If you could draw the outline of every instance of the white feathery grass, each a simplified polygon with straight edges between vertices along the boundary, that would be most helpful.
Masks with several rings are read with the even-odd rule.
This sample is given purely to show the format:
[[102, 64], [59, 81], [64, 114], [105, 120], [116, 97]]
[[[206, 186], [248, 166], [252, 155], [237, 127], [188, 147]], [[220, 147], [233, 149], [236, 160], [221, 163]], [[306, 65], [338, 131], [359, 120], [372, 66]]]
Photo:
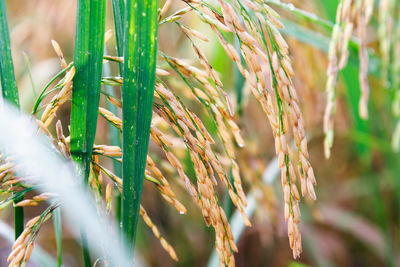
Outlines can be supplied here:
[[71, 164], [64, 161], [61, 156], [55, 153], [47, 139], [43, 136], [37, 137], [37, 130], [32, 118], [21, 114], [5, 103], [0, 109], [0, 124], [3, 128], [0, 132], [0, 147], [3, 153], [14, 156], [19, 167], [17, 171], [20, 174], [31, 177], [28, 182], [38, 185], [42, 192], [49, 192], [57, 194], [69, 225], [74, 227], [70, 229], [77, 239], [80, 236], [79, 229], [84, 228], [87, 232], [88, 240], [90, 240], [89, 246], [96, 254], [100, 256], [106, 251], [107, 259], [112, 266], [128, 266], [133, 255], [126, 250], [127, 246], [122, 246], [123, 242], [118, 242], [119, 238], [117, 227], [104, 216], [97, 213], [94, 201], [81, 186], [81, 178], [77, 177]]

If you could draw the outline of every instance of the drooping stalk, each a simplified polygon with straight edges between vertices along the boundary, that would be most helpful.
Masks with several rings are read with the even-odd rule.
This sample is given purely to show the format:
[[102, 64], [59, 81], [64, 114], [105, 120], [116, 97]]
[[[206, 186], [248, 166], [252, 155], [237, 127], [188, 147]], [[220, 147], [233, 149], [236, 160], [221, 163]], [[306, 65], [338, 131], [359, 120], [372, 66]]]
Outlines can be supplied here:
[[[89, 176], [92, 153], [92, 149], [96, 132], [101, 83], [101, 76], [104, 44], [105, 22], [105, 0], [79, 0], [78, 3], [74, 59], [74, 63], [76, 70], [76, 74], [74, 78], [72, 100], [70, 132], [71, 130], [71, 154], [73, 159], [79, 166], [79, 170], [84, 178], [84, 183], [87, 184]], [[85, 266], [90, 266], [91, 262], [84, 230], [82, 228], [82, 241]]]
[[[6, 6], [4, 0], [0, 0], [0, 67], [1, 87], [3, 99], [5, 99], [19, 108], [19, 101], [18, 90], [15, 77], [13, 64], [11, 52], [10, 40], [9, 36], [7, 19], [6, 10]], [[22, 207], [14, 207], [14, 216], [15, 238], [17, 238], [22, 232], [24, 228], [24, 212]], [[23, 199], [23, 195], [21, 198], [15, 200], [14, 203], [17, 203]]]
[[[239, 70], [237, 64], [233, 64], [234, 81], [234, 85], [236, 97], [236, 113], [239, 118], [243, 117], [242, 116], [243, 110], [243, 91], [245, 83], [245, 79]], [[229, 195], [228, 189], [227, 191], [226, 189], [224, 197], [224, 203], [223, 201], [225, 213], [229, 220], [234, 210], [234, 205]], [[236, 50], [240, 56], [242, 64], [244, 60], [240, 50], [240, 43], [237, 37], [235, 35], [234, 40], [234, 45]], [[229, 179], [232, 184], [234, 181], [234, 179], [231, 168], [229, 175]]]
[[[112, 0], [112, 4], [114, 19], [115, 30], [116, 34], [117, 54], [119, 57], [123, 57], [124, 41], [124, 34], [125, 0]], [[122, 199], [120, 191], [116, 189], [115, 198], [115, 211], [116, 209], [115, 216], [118, 222], [121, 223], [122, 217]], [[114, 127], [110, 127], [110, 134], [112, 145], [121, 145], [121, 136], [118, 130]], [[116, 175], [120, 177], [122, 176], [122, 165], [117, 161], [114, 165], [114, 170]], [[112, 110], [117, 108], [110, 103], [108, 109], [115, 114], [117, 113]], [[123, 76], [123, 63], [119, 63], [120, 75]], [[113, 90], [110, 86], [105, 88], [109, 94], [109, 90]]]
[[126, 0], [126, 17], [124, 45], [124, 63], [122, 97], [123, 101], [123, 182], [122, 209], [122, 226], [127, 240], [133, 249], [139, 212], [140, 202], [148, 147], [153, 100], [156, 64], [157, 40], [157, 0]]
[[[240, 72], [236, 64], [234, 64], [233, 68], [234, 68], [233, 72], [234, 71], [235, 82], [234, 84], [236, 96], [237, 112], [238, 116], [242, 116], [243, 106], [242, 108], [243, 100], [243, 90], [245, 82], [245, 78], [243, 76]], [[235, 48], [238, 53], [240, 56], [242, 63], [243, 61], [243, 56], [241, 55], [240, 48], [240, 43], [237, 37], [235, 37], [234, 42]]]
[[[121, 141], [121, 131], [115, 127], [111, 126], [109, 129], [110, 143], [112, 146], [116, 146], [121, 147], [122, 142]], [[115, 204], [115, 211], [116, 209], [115, 215], [117, 222], [120, 223], [121, 221], [121, 192], [117, 189], [115, 193], [114, 199]], [[113, 165], [114, 174], [119, 177], [122, 177], [122, 166], [121, 162], [114, 160]], [[114, 97], [116, 96], [114, 87], [110, 85], [104, 85], [107, 94]], [[107, 109], [114, 114], [118, 114], [117, 107], [113, 104], [107, 100]], [[103, 76], [111, 76], [111, 72], [109, 64], [104, 64], [103, 69]], [[105, 53], [107, 51], [105, 48]]]

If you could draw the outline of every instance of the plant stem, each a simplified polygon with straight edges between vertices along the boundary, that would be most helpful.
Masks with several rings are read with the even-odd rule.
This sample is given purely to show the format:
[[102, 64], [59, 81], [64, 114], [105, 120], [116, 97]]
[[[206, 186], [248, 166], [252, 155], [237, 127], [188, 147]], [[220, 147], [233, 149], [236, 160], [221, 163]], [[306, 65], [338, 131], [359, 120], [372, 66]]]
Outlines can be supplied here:
[[[14, 207], [14, 221], [15, 235], [15, 239], [17, 239], [23, 231], [24, 229], [24, 211], [22, 207]], [[21, 196], [21, 197], [15, 200], [14, 203], [15, 204], [23, 200], [23, 196]]]
[[55, 237], [56, 241], [57, 251], [57, 266], [60, 267], [62, 266], [62, 227], [61, 210], [60, 208], [56, 208], [53, 212], [53, 220]]
[[86, 267], [90, 267], [91, 265], [91, 258], [89, 249], [87, 239], [87, 237], [85, 232], [82, 228], [81, 231], [81, 235], [82, 249], [82, 253], [84, 262], [84, 266]]
[[124, 65], [122, 94], [123, 104], [123, 182], [122, 205], [122, 226], [125, 236], [131, 247], [131, 251], [133, 251], [143, 183], [149, 139], [153, 100], [155, 77], [157, 45], [157, 0], [126, 0], [126, 16], [124, 50]]

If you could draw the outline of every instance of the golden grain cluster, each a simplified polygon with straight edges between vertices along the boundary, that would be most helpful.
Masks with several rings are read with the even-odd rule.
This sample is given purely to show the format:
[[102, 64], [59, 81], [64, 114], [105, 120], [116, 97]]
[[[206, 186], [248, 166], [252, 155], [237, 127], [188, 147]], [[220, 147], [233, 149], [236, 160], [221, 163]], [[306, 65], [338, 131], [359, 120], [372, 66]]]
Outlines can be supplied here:
[[367, 75], [368, 71], [367, 31], [367, 27], [373, 11], [374, 0], [341, 0], [338, 6], [336, 16], [336, 23], [333, 29], [328, 55], [329, 63], [327, 71], [328, 76], [326, 85], [327, 99], [327, 103], [325, 111], [323, 128], [325, 134], [324, 149], [326, 158], [329, 158], [334, 136], [334, 125], [333, 116], [336, 110], [336, 97], [335, 88], [339, 71], [343, 69], [347, 64], [349, 53], [349, 43], [352, 39], [353, 32], [355, 31], [359, 40], [359, 54], [360, 66], [359, 77], [361, 93], [359, 104], [359, 112], [361, 117], [365, 119], [368, 117], [368, 109], [369, 87]]
[[[289, 55], [289, 47], [279, 31], [283, 26], [279, 19], [279, 15], [262, 0], [225, 1], [218, 0], [215, 7], [201, 0], [183, 0], [188, 6], [167, 17], [172, 1], [168, 0], [161, 9], [159, 16], [160, 23], [175, 23], [190, 43], [196, 62], [192, 62], [158, 51], [163, 67], [157, 67], [157, 79], [154, 92], [153, 117], [150, 133], [151, 140], [163, 151], [165, 159], [174, 167], [183, 184], [201, 211], [207, 225], [215, 229], [216, 247], [221, 265], [235, 266], [234, 253], [238, 251], [227, 216], [221, 206], [216, 188], [218, 182], [222, 183], [234, 205], [239, 210], [246, 225], [252, 225], [245, 213], [247, 202], [242, 183], [240, 167], [236, 159], [237, 150], [245, 146], [229, 96], [218, 74], [194, 39], [208, 42], [209, 38], [202, 33], [183, 24], [179, 19], [192, 13], [208, 25], [229, 57], [246, 80], [246, 84], [260, 104], [270, 123], [280, 170], [284, 201], [284, 217], [287, 222], [289, 242], [294, 258], [298, 258], [302, 250], [301, 234], [299, 229], [300, 219], [298, 177], [302, 196], [308, 195], [312, 199], [316, 199], [314, 188], [316, 181], [309, 157], [303, 117], [299, 105], [299, 100], [292, 79], [294, 73]], [[367, 3], [361, 5], [360, 12], [354, 12], [345, 0], [340, 9], [338, 23], [335, 27], [335, 43], [331, 45], [328, 90], [330, 95], [336, 82], [337, 70], [347, 62], [347, 45], [351, 36], [353, 17], [346, 13], [356, 16], [360, 26], [359, 36], [362, 40], [360, 54], [363, 64], [362, 75], [365, 75], [368, 58], [365, 51], [365, 26], [368, 22], [371, 10]], [[56, 138], [48, 131], [60, 106], [70, 100], [75, 69], [72, 63], [68, 65], [57, 42], [53, 41], [53, 46], [66, 73], [53, 89], [57, 91], [46, 104], [38, 124], [40, 128], [54, 143], [66, 160], [71, 160], [69, 137], [64, 135], [60, 120], [56, 124]], [[93, 147], [92, 167], [89, 184], [94, 194], [105, 201], [99, 201], [99, 205], [104, 205], [108, 214], [112, 212], [113, 186], [121, 191], [123, 180], [102, 164], [102, 156], [121, 161], [122, 154], [119, 146], [99, 144]], [[177, 198], [158, 164], [149, 153], [144, 178], [154, 184], [164, 199], [176, 208], [179, 213], [186, 214], [186, 209]], [[44, 223], [43, 217], [36, 217], [27, 224], [24, 232], [16, 242], [9, 258], [12, 266], [29, 258], [33, 245], [33, 240], [30, 236], [34, 225]], [[200, 117], [183, 102], [187, 98], [201, 104], [215, 127], [217, 137], [212, 137]], [[161, 235], [142, 205], [139, 213], [161, 244], [174, 260], [178, 259], [174, 249]], [[120, 116], [101, 106], [98, 113], [113, 126], [123, 130]], [[196, 176], [190, 179], [185, 172], [181, 150], [187, 150]], [[43, 194], [22, 201], [17, 206], [32, 206], [56, 196]], [[120, 87], [122, 83], [121, 77], [103, 77], [102, 83]], [[107, 100], [120, 110], [123, 105], [117, 97], [106, 95]], [[2, 180], [12, 167], [12, 163], [5, 163], [0, 174]], [[368, 91], [367, 82], [363, 88], [362, 109], [366, 106]], [[105, 61], [123, 63], [123, 57], [104, 56]], [[12, 176], [6, 181], [2, 181], [2, 186], [10, 186], [20, 181]], [[182, 81], [184, 90], [172, 89], [173, 79]], [[238, 49], [225, 37], [230, 33], [240, 44]], [[331, 96], [326, 115], [329, 118], [335, 106]], [[110, 32], [106, 32], [106, 39], [110, 39]], [[46, 213], [45, 218], [51, 217], [51, 213]], [[35, 227], [35, 236], [40, 227]], [[231, 171], [233, 180], [228, 179]], [[364, 82], [367, 76], [360, 76]]]

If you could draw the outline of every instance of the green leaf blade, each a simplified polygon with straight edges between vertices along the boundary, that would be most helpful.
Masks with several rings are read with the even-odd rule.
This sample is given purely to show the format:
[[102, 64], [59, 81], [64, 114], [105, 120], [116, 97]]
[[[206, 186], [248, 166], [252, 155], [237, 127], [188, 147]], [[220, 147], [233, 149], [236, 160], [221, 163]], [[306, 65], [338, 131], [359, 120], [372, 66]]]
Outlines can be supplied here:
[[56, 241], [57, 253], [57, 266], [60, 267], [62, 266], [62, 223], [61, 212], [60, 208], [56, 208], [53, 212], [53, 221], [55, 237]]
[[[10, 39], [9, 35], [5, 1], [4, 0], [0, 0], [0, 73], [1, 87], [3, 99], [8, 101], [14, 105], [19, 108], [20, 104], [19, 101], [19, 97], [17, 85], [15, 77], [14, 69], [11, 51]], [[17, 239], [24, 229], [24, 211], [22, 207], [14, 207], [14, 219], [15, 235], [15, 239]], [[14, 203], [18, 203], [19, 201], [23, 200], [23, 196], [16, 199], [15, 198]]]
[[73, 82], [72, 104], [71, 109], [71, 124], [70, 128], [71, 134], [71, 154], [75, 161], [83, 164], [83, 155], [87, 150], [85, 146], [87, 118], [86, 114], [87, 104], [88, 72], [88, 67], [87, 67], [89, 59], [88, 53], [89, 35], [89, 26], [90, 5], [88, 0], [79, 0], [78, 2], [76, 31], [74, 57], [74, 64], [76, 72]]
[[133, 248], [135, 237], [145, 168], [149, 139], [153, 100], [156, 64], [157, 44], [157, 0], [143, 0], [141, 1], [129, 0], [126, 3], [126, 17], [124, 51], [124, 81], [122, 90], [123, 104], [123, 183], [122, 210], [122, 227], [127, 239]]
[[98, 109], [99, 105], [101, 82], [102, 62], [103, 58], [105, 23], [105, 0], [97, 0], [93, 1], [81, 0], [78, 3], [78, 12], [74, 58], [76, 73], [74, 78], [71, 114], [71, 152], [75, 161], [82, 164], [85, 174], [85, 180], [87, 181], [90, 169], [90, 164], [97, 123]]
[[10, 40], [7, 20], [5, 0], [0, 0], [0, 73], [2, 90], [3, 98], [8, 101], [19, 107], [19, 99], [17, 86], [15, 78], [14, 69], [11, 52]]
[[[76, 71], [73, 84], [70, 130], [71, 141], [70, 145], [72, 158], [79, 166], [78, 170], [83, 171], [84, 183], [86, 185], [89, 179], [92, 150], [96, 133], [99, 103], [100, 99], [102, 66], [104, 51], [105, 15], [106, 4], [105, 0], [79, 0], [78, 4], [74, 59]], [[91, 266], [91, 261], [87, 242], [86, 238], [85, 229], [81, 229], [82, 244], [85, 266]]]
[[[124, 46], [123, 42], [124, 36], [124, 15], [123, 11], [125, 10], [125, 4], [124, 0], [112, 0], [113, 13], [114, 17], [115, 28], [116, 38], [117, 48], [117, 52], [118, 56], [123, 56], [123, 50]], [[119, 65], [123, 66], [122, 64]]]

